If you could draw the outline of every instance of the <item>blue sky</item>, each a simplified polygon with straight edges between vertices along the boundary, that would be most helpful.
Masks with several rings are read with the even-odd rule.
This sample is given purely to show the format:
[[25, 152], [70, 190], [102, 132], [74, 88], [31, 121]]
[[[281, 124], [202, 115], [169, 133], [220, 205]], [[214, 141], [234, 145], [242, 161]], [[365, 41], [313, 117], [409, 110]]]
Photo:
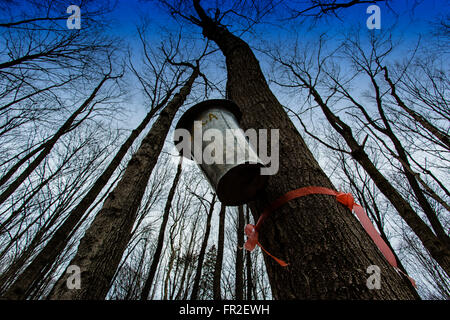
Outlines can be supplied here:
[[[320, 20], [312, 26], [311, 21], [306, 23], [299, 20], [283, 20], [286, 16], [287, 10], [279, 6], [277, 13], [268, 17], [264, 23], [255, 27], [255, 34], [245, 34], [243, 38], [251, 44], [257, 44], [262, 41], [284, 44], [298, 37], [302, 40], [315, 40], [319, 34], [324, 33], [334, 36], [339, 40], [339, 34], [349, 30], [358, 29], [366, 31], [366, 22], [370, 15], [366, 11], [369, 4], [362, 4], [341, 11], [338, 18], [332, 16]], [[403, 48], [413, 48], [421, 34], [423, 40], [430, 33], [431, 23], [438, 20], [444, 15], [449, 13], [449, 0], [422, 0], [411, 10], [414, 0], [393, 0], [388, 8], [384, 3], [378, 4], [381, 11], [381, 29], [385, 30], [395, 24], [396, 26], [393, 36], [403, 43]], [[114, 21], [110, 26], [109, 33], [125, 38], [133, 46], [136, 33], [136, 25], [140, 22], [142, 17], [147, 18], [151, 24], [149, 35], [153, 43], [157, 44], [164, 40], [161, 36], [160, 28], [176, 28], [176, 24], [170, 15], [154, 1], [128, 0], [119, 0], [113, 12], [106, 15]], [[201, 32], [199, 28], [191, 26], [192, 34], [195, 38], [202, 38]], [[206, 9], [208, 5], [212, 5], [216, 2], [203, 0], [202, 4]], [[295, 1], [286, 1], [285, 4], [289, 6], [295, 6]], [[403, 53], [400, 49], [397, 54], [400, 58]], [[262, 57], [257, 52], [258, 58]], [[380, 32], [374, 29], [373, 32]]]
[[[275, 14], [271, 14], [264, 20], [265, 24], [258, 25], [255, 29], [258, 35], [266, 40], [288, 39], [294, 36], [296, 30], [303, 30], [302, 37], [314, 37], [320, 32], [338, 32], [346, 28], [365, 27], [368, 16], [366, 10], [369, 4], [360, 4], [340, 11], [339, 15], [340, 19], [332, 16], [319, 20], [312, 28], [306, 29], [310, 24], [302, 22], [298, 19], [294, 20], [283, 20], [288, 14], [286, 7], [302, 8], [296, 3], [305, 2], [301, 0], [287, 0], [278, 6]], [[385, 28], [397, 22], [396, 32], [413, 40], [419, 33], [426, 34], [430, 29], [430, 23], [446, 15], [450, 16], [450, 0], [391, 0], [389, 8], [383, 3], [378, 4], [381, 10], [381, 27]], [[111, 0], [111, 2], [117, 1], [117, 4], [112, 12], [106, 14], [106, 18], [114, 20], [107, 32], [129, 39], [135, 34], [135, 25], [140, 23], [141, 17], [146, 17], [152, 24], [152, 35], [156, 41], [160, 35], [159, 27], [172, 27], [176, 24], [167, 12], [159, 6], [155, 0]], [[72, 4], [77, 4], [81, 0], [55, 0], [53, 7], [55, 11], [64, 15], [67, 7]], [[26, 10], [28, 1], [18, 0], [12, 0], [13, 6], [0, 4], [0, 20], [6, 20], [2, 9], [10, 7], [17, 11], [17, 4], [23, 4], [22, 8]], [[203, 0], [202, 4], [206, 9], [217, 1]], [[226, 3], [222, 10], [226, 10], [232, 0], [222, 0]], [[97, 0], [94, 5], [99, 5], [105, 1]], [[252, 36], [247, 35], [246, 41], [252, 40]], [[197, 31], [199, 37], [201, 31], [197, 28], [193, 28]], [[61, 21], [61, 25], [65, 27], [65, 21]], [[414, 10], [410, 10], [417, 1]], [[83, 19], [83, 9], [81, 15]]]
[[[370, 15], [365, 12], [369, 4], [362, 4], [340, 11], [339, 19], [331, 16], [320, 20], [311, 27], [311, 21], [306, 23], [299, 20], [285, 20], [287, 11], [284, 7], [278, 7], [276, 13], [268, 16], [264, 23], [256, 26], [255, 34], [247, 33], [242, 37], [256, 48], [262, 41], [287, 45], [297, 38], [301, 40], [314, 40], [322, 33], [335, 36], [339, 40], [339, 33], [355, 29], [366, 30], [366, 21]], [[393, 24], [397, 25], [393, 35], [401, 40], [404, 48], [408, 49], [415, 45], [419, 35], [426, 39], [430, 33], [431, 23], [436, 22], [445, 14], [449, 15], [450, 0], [421, 0], [414, 9], [410, 10], [413, 3], [419, 0], [393, 0], [390, 9], [380, 2], [381, 16], [381, 30], [388, 28]], [[156, 45], [165, 40], [162, 35], [161, 28], [176, 28], [176, 24], [166, 11], [157, 5], [157, 1], [127, 0], [117, 0], [117, 4], [113, 11], [105, 15], [111, 22], [105, 32], [123, 38], [130, 48], [137, 47], [136, 26], [140, 24], [142, 16], [149, 20], [151, 27], [148, 33], [149, 39]], [[79, 2], [79, 0], [55, 0], [54, 9], [64, 15], [67, 7], [71, 4]], [[191, 26], [188, 35], [202, 40], [201, 29]], [[207, 76], [225, 77], [223, 70]], [[216, 2], [203, 0], [202, 5], [206, 8]], [[284, 5], [294, 7], [298, 1], [285, 1]], [[28, 1], [16, 0], [12, 3], [22, 3], [26, 9]], [[61, 21], [61, 26], [65, 29], [65, 21]], [[264, 59], [261, 54], [255, 52], [259, 58]], [[96, 6], [103, 1], [95, 1]], [[0, 10], [0, 19], [5, 20], [2, 16]], [[220, 54], [214, 58], [221, 59]], [[83, 9], [80, 14], [83, 19]], [[140, 53], [138, 48], [135, 53]], [[227, 0], [229, 4], [233, 0]], [[401, 56], [401, 51], [397, 54]]]
[[[434, 21], [446, 14], [449, 15], [450, 1], [446, 0], [423, 0], [414, 7], [414, 10], [408, 10], [412, 5], [415, 0], [395, 0], [390, 3], [391, 9], [382, 3], [378, 4], [381, 10], [381, 27], [397, 22], [399, 31], [410, 36], [414, 36], [419, 32], [426, 32], [430, 26], [430, 22]], [[111, 32], [120, 35], [132, 35], [135, 30], [135, 25], [139, 20], [140, 13], [144, 15], [153, 23], [157, 26], [167, 26], [174, 22], [154, 1], [127, 0], [118, 0], [117, 6], [110, 16], [118, 22], [111, 27]], [[341, 11], [340, 15], [341, 19], [330, 17], [320, 20], [311, 31], [312, 35], [315, 31], [331, 29], [335, 31], [348, 25], [358, 25], [365, 26], [369, 14], [365, 13], [369, 4], [361, 4], [345, 10]], [[299, 21], [283, 21], [281, 24], [284, 28], [277, 28], [272, 25], [264, 25], [257, 28], [267, 37], [277, 37], [281, 34], [284, 36], [289, 36], [290, 28], [299, 27]], [[276, 23], [277, 19], [282, 19], [284, 14], [288, 11], [281, 6], [276, 15], [272, 15], [268, 20]], [[295, 1], [286, 1], [285, 5], [295, 6]], [[203, 1], [205, 8], [211, 1]]]

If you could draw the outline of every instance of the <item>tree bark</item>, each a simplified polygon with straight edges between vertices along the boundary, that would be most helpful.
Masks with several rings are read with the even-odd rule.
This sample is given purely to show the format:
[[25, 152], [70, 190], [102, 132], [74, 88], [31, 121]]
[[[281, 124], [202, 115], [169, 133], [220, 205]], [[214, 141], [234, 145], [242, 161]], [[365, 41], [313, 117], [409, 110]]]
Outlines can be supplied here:
[[140, 300], [147, 300], [154, 277], [156, 273], [162, 251], [165, 233], [165, 231], [169, 217], [171, 206], [182, 170], [182, 158], [181, 156], [178, 164], [176, 174], [169, 192], [166, 202], [163, 214], [163, 219], [161, 224], [157, 242], [157, 245], [149, 271], [149, 273], [144, 285], [141, 295]]
[[221, 209], [219, 215], [219, 225], [217, 245], [217, 255], [215, 264], [213, 286], [213, 294], [214, 300], [221, 300], [221, 278], [223, 258], [224, 246], [224, 240], [225, 218], [225, 214], [226, 206], [222, 204]]
[[63, 273], [50, 294], [48, 299], [104, 299], [110, 287], [110, 282], [120, 261], [128, 242], [139, 206], [145, 191], [148, 180], [155, 165], [174, 117], [190, 92], [194, 81], [198, 77], [199, 71], [197, 66], [193, 71], [190, 77], [183, 87], [173, 98], [159, 116], [137, 151], [130, 160], [122, 178], [118, 183], [116, 187], [108, 196], [101, 209], [81, 240], [76, 254], [69, 265], [78, 265], [81, 270], [81, 290], [68, 290], [66, 283], [68, 275]]
[[[272, 254], [287, 261], [289, 265], [283, 268], [266, 255], [264, 257], [274, 299], [414, 299], [414, 295], [408, 287], [404, 285], [403, 280], [387, 262], [355, 217], [333, 197], [324, 195], [310, 195], [293, 200], [281, 207], [268, 218], [260, 231], [260, 242]], [[259, 63], [247, 43], [232, 34], [224, 27], [217, 24], [205, 13], [198, 0], [194, 0], [194, 6], [200, 19], [203, 34], [218, 45], [225, 57], [228, 75], [227, 88], [228, 96], [238, 104], [243, 114], [241, 124], [244, 129], [279, 129], [280, 136], [279, 147], [280, 168], [278, 173], [270, 177], [267, 187], [252, 205], [252, 213], [256, 221], [265, 207], [277, 198], [294, 189], [310, 186], [320, 186], [335, 189], [313, 156], [281, 105], [271, 91], [260, 68]], [[380, 266], [382, 277], [381, 290], [370, 290], [366, 284], [368, 277], [367, 268], [372, 265]]]
[[216, 194], [214, 194], [210, 204], [210, 206], [207, 218], [206, 225], [205, 234], [202, 243], [199, 255], [198, 260], [192, 291], [190, 298], [192, 300], [197, 300], [199, 288], [200, 280], [202, 274], [202, 270], [208, 241], [210, 233], [211, 225], [211, 220], [214, 210], [214, 206], [216, 202]]

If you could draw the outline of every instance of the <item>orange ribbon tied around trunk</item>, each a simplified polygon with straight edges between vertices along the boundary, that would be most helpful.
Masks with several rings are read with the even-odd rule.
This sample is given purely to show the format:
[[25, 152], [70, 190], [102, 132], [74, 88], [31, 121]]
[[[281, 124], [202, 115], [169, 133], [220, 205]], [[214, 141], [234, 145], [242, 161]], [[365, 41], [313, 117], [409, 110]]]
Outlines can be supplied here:
[[248, 239], [244, 245], [244, 248], [249, 251], [253, 251], [256, 245], [257, 245], [267, 254], [271, 257], [282, 266], [284, 267], [288, 265], [287, 263], [280, 259], [279, 259], [272, 255], [262, 247], [258, 240], [258, 231], [256, 230], [256, 226], [249, 224], [247, 224], [245, 228], [245, 232], [248, 237]]
[[277, 199], [267, 208], [263, 212], [260, 216], [256, 225], [247, 224], [245, 228], [245, 232], [248, 238], [244, 246], [245, 249], [249, 251], [253, 251], [257, 244], [266, 253], [282, 266], [284, 267], [288, 265], [286, 262], [273, 256], [262, 247], [258, 239], [260, 229], [264, 221], [272, 212], [291, 200], [304, 196], [312, 194], [322, 194], [335, 196], [337, 201], [344, 205], [354, 212], [366, 232], [371, 238], [386, 259], [397, 272], [406, 276], [415, 288], [416, 286], [415, 281], [405, 273], [399, 269], [396, 259], [393, 253], [386, 243], [381, 237], [371, 222], [363, 208], [359, 204], [355, 203], [353, 196], [349, 193], [337, 192], [329, 188], [312, 186], [297, 189], [290, 191]]

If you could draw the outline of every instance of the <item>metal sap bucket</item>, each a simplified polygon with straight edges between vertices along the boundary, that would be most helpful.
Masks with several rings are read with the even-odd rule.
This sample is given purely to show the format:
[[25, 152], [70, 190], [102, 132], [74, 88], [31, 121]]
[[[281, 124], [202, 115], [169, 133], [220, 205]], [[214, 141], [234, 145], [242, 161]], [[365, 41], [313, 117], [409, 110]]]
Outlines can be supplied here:
[[[175, 143], [178, 150], [183, 156], [196, 161], [200, 168], [215, 191], [219, 199], [223, 204], [231, 206], [241, 205], [253, 199], [260, 190], [264, 188], [268, 178], [266, 175], [261, 175], [260, 170], [264, 165], [246, 138], [239, 124], [241, 113], [238, 106], [230, 100], [218, 99], [213, 99], [196, 104], [185, 112], [176, 125], [176, 130], [182, 129], [189, 133], [190, 141], [188, 151], [182, 149], [178, 143], [180, 137], [176, 131], [175, 138]], [[223, 153], [223, 163], [212, 162], [199, 159], [207, 148], [214, 149], [213, 156], [218, 151]], [[218, 139], [212, 139], [209, 133], [214, 133], [223, 137], [222, 142]], [[205, 141], [204, 136], [210, 136], [209, 140]]]

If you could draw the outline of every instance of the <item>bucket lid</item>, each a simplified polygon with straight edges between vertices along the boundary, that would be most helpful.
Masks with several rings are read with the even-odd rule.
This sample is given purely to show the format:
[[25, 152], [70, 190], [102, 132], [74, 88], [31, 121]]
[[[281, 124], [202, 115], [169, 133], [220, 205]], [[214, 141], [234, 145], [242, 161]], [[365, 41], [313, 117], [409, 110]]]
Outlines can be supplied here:
[[209, 108], [216, 107], [220, 107], [225, 109], [229, 111], [236, 117], [238, 122], [241, 120], [242, 114], [239, 108], [236, 103], [231, 100], [225, 99], [210, 99], [196, 104], [187, 110], [185, 112], [180, 118], [175, 128], [176, 129], [182, 128], [187, 129], [189, 128], [191, 122], [195, 119], [196, 115]]

